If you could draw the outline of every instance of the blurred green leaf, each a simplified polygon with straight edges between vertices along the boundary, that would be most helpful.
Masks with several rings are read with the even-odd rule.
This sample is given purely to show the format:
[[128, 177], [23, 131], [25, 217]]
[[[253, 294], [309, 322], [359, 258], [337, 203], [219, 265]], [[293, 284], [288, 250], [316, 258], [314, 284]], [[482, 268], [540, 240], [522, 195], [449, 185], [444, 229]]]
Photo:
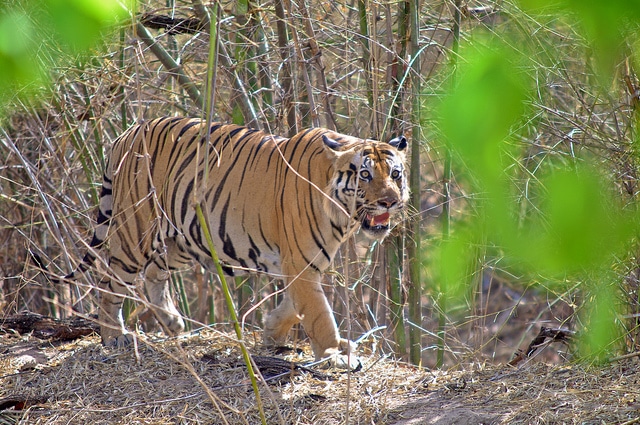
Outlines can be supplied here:
[[525, 222], [523, 230], [506, 242], [518, 257], [540, 272], [562, 275], [600, 269], [610, 264], [614, 257], [635, 232], [635, 224], [633, 219], [622, 211], [620, 207], [616, 204], [610, 191], [603, 183], [606, 179], [587, 166], [580, 166], [577, 170], [567, 169], [558, 170], [540, 180], [546, 191], [546, 195], [539, 206], [540, 215]]
[[49, 0], [48, 9], [51, 19], [52, 26], [60, 42], [76, 51], [85, 50], [95, 45], [100, 39], [105, 29], [114, 24], [118, 21], [127, 17], [127, 12], [117, 0]]
[[[612, 75], [615, 66], [620, 59], [624, 46], [624, 42], [627, 37], [637, 38], [640, 24], [640, 0], [520, 0], [520, 4], [531, 12], [542, 12], [546, 13], [550, 11], [556, 14], [564, 14], [571, 24], [578, 24], [594, 50], [594, 58], [598, 66], [601, 77], [606, 77], [605, 82]], [[572, 19], [578, 22], [571, 22]]]
[[430, 248], [429, 256], [430, 260], [430, 268], [434, 274], [434, 281], [438, 283], [439, 292], [443, 294], [447, 299], [453, 299], [454, 304], [460, 302], [467, 291], [471, 273], [473, 273], [474, 269], [476, 251], [473, 236], [467, 232], [460, 232], [452, 238], [440, 241], [438, 244]]
[[444, 101], [441, 108], [442, 114], [441, 129], [449, 146], [467, 168], [485, 184], [494, 184], [505, 169], [505, 162], [510, 160], [507, 151], [511, 148], [505, 142], [513, 125], [522, 115], [527, 92], [519, 62], [520, 58], [511, 48], [494, 40], [493, 43], [468, 46], [461, 54], [467, 62], [459, 68], [459, 83]]
[[34, 53], [38, 47], [34, 41], [36, 37], [36, 30], [28, 17], [22, 12], [14, 10], [0, 16], [0, 92], [9, 95], [20, 86], [41, 81], [43, 76]]
[[618, 304], [616, 300], [616, 285], [611, 277], [605, 274], [595, 277], [596, 281], [591, 287], [589, 298], [585, 304], [586, 308], [582, 315], [585, 327], [579, 339], [578, 354], [585, 360], [599, 363], [607, 361], [611, 353], [615, 351], [616, 345], [620, 343], [624, 330], [622, 325], [618, 319]]
[[26, 98], [48, 83], [47, 68], [56, 63], [64, 53], [78, 54], [96, 46], [108, 28], [129, 15], [129, 10], [135, 10], [135, 0], [48, 0], [43, 2], [32, 0], [15, 0], [0, 4], [0, 109], [3, 103], [15, 96]]

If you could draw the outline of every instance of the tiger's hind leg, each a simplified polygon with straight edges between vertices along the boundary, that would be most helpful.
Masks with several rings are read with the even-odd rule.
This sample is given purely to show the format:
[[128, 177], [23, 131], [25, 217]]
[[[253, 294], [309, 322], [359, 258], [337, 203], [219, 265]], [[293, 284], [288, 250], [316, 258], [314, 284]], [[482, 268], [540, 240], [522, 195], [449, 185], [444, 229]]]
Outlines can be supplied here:
[[279, 305], [266, 316], [264, 327], [264, 344], [268, 346], [282, 346], [285, 344], [288, 333], [292, 326], [300, 322], [300, 318], [293, 304], [292, 298], [288, 295], [286, 295]]
[[182, 316], [176, 307], [171, 297], [170, 278], [170, 270], [178, 268], [189, 263], [190, 259], [178, 246], [174, 238], [169, 238], [164, 241], [165, 245], [166, 251], [162, 253], [155, 253], [147, 265], [144, 272], [145, 283], [145, 287], [151, 306], [151, 310], [160, 323], [164, 330], [169, 334], [175, 335], [183, 331], [185, 326]]

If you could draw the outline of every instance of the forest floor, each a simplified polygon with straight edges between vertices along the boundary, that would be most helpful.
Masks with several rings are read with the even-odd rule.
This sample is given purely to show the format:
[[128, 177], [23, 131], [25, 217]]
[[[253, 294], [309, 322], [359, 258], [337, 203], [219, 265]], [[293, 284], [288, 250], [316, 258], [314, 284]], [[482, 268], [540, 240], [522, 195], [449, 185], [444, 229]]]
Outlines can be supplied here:
[[[268, 353], [248, 340], [250, 350], [269, 384], [260, 386], [267, 424], [629, 424], [640, 423], [640, 363], [635, 356], [600, 367], [590, 367], [571, 363], [551, 365], [532, 358], [513, 367], [508, 365], [470, 363], [455, 370], [425, 370], [373, 354], [361, 356], [362, 370], [353, 373], [317, 368], [292, 370], [291, 362], [277, 362], [278, 358], [302, 362], [311, 360], [307, 346], [287, 355]], [[259, 424], [260, 420], [255, 398], [240, 354], [231, 335], [206, 330], [169, 339], [143, 336], [137, 338], [135, 346], [127, 349], [104, 348], [97, 336], [91, 334], [66, 343], [36, 338], [34, 334], [0, 333], [0, 423], [49, 424]]]

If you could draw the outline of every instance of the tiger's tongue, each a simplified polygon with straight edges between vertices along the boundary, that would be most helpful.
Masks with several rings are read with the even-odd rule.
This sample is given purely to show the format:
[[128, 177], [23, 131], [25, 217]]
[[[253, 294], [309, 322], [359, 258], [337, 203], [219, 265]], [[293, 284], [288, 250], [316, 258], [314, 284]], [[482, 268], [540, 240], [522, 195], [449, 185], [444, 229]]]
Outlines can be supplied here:
[[389, 213], [384, 213], [379, 215], [371, 217], [371, 225], [374, 225], [372, 226], [383, 224], [388, 222], [390, 215]]

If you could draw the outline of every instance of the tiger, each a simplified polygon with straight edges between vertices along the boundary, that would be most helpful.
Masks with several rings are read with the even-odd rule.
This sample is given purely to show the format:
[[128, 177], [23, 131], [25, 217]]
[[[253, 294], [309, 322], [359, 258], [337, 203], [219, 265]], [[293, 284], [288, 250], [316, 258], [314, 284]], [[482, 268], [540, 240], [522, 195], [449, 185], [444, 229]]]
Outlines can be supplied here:
[[135, 124], [116, 139], [106, 159], [94, 233], [84, 262], [95, 262], [97, 249], [106, 250], [105, 261], [112, 273], [100, 282], [99, 322], [102, 344], [122, 346], [132, 342], [132, 335], [126, 330], [122, 315], [123, 301], [138, 276], [143, 276], [148, 300], [159, 322], [170, 335], [184, 331], [184, 320], [171, 299], [170, 273], [197, 262], [206, 269], [215, 271], [205, 227], [200, 225], [194, 204], [199, 201], [224, 275], [234, 276], [250, 272], [262, 273], [285, 280], [284, 299], [264, 319], [263, 340], [267, 346], [283, 346], [292, 326], [301, 322], [316, 360], [347, 354], [356, 348], [353, 343], [341, 337], [332, 311], [321, 285], [322, 274], [331, 264], [342, 243], [358, 229], [373, 240], [382, 240], [405, 208], [409, 197], [405, 164], [406, 139], [403, 135], [384, 142], [348, 136], [325, 128], [306, 129], [289, 138], [234, 124], [210, 123], [198, 118], [164, 117]]

